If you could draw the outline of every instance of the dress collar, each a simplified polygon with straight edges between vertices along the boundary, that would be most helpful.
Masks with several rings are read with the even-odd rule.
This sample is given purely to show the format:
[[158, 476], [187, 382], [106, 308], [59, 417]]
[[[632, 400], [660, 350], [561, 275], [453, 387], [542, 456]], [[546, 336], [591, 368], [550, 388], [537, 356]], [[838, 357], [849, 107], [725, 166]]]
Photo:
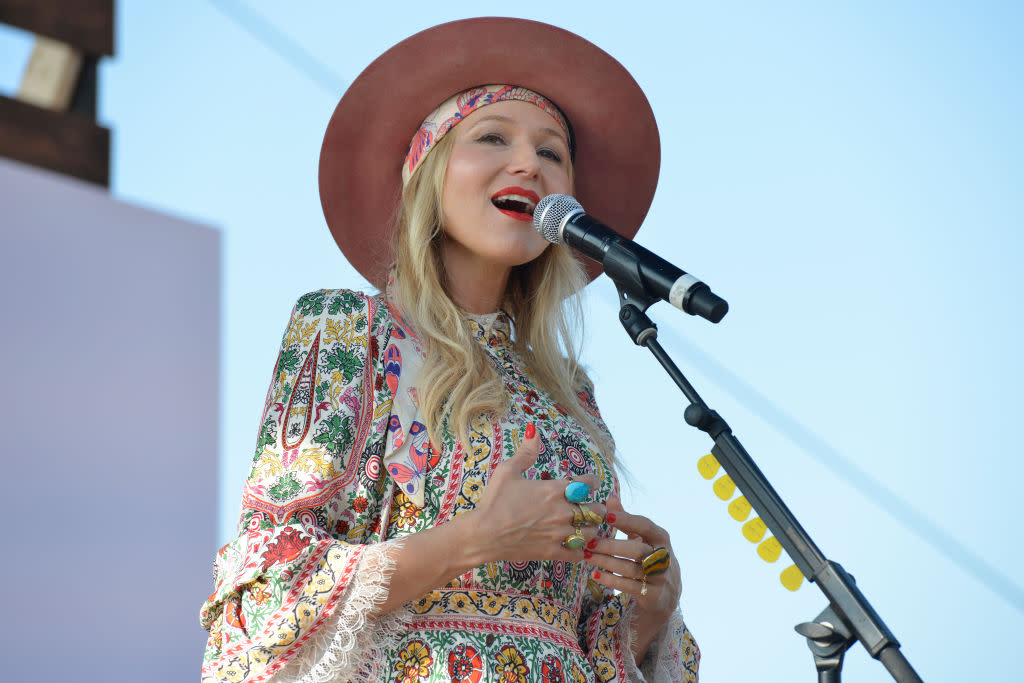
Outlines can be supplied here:
[[[465, 314], [465, 318], [468, 322], [474, 338], [490, 346], [505, 346], [510, 344], [512, 328], [512, 318], [505, 310], [499, 310], [495, 312], [484, 314]], [[384, 294], [393, 313], [400, 316], [399, 309], [394, 300], [392, 294], [394, 290], [396, 277], [396, 270], [393, 266], [389, 271]]]

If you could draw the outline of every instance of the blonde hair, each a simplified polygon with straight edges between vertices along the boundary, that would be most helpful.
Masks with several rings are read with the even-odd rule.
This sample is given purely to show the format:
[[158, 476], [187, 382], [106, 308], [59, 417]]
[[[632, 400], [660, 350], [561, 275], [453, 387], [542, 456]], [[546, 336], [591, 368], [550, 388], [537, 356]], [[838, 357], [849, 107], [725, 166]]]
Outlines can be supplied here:
[[[472, 337], [464, 312], [454, 302], [448, 292], [440, 245], [443, 235], [442, 197], [445, 177], [455, 135], [446, 135], [433, 149], [404, 187], [397, 216], [396, 278], [391, 294], [403, 316], [424, 343], [426, 357], [419, 389], [419, 401], [429, 434], [435, 443], [444, 422], [467, 443], [471, 421], [483, 414], [495, 419], [505, 414], [507, 407], [503, 384], [483, 348]], [[583, 329], [579, 294], [587, 280], [583, 269], [565, 245], [552, 244], [535, 260], [512, 269], [501, 308], [514, 320], [513, 348], [526, 364], [533, 380], [550, 394], [557, 404], [584, 428], [609, 465], [614, 464], [614, 446], [609, 434], [583, 409], [576, 394], [589, 383], [578, 362], [579, 350], [572, 331]]]

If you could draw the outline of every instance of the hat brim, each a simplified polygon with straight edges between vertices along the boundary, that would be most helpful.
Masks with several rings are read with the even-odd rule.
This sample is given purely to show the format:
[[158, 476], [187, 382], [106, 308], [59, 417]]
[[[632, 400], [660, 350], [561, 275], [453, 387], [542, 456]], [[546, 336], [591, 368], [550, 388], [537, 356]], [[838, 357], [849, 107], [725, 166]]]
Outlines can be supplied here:
[[[561, 109], [571, 124], [575, 143], [575, 195], [586, 210], [630, 239], [637, 233], [653, 199], [660, 167], [660, 141], [654, 116], [646, 96], [625, 68], [597, 46], [575, 34], [547, 24], [521, 19], [489, 17], [454, 21], [422, 31], [395, 45], [370, 64], [352, 83], [337, 106], [328, 125], [320, 154], [319, 191], [325, 218], [335, 240], [354, 268], [376, 287], [383, 287], [393, 256], [395, 217], [401, 191], [401, 166], [412, 137], [427, 114], [448, 97], [476, 85], [496, 83], [524, 86], [545, 96]], [[602, 272], [598, 263], [585, 260], [590, 280]]]

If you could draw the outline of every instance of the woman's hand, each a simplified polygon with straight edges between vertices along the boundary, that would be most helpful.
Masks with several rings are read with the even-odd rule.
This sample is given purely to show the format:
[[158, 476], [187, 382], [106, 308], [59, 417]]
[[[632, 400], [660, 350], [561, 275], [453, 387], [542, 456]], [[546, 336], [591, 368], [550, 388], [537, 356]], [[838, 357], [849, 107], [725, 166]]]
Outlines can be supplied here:
[[[545, 560], [584, 561], [584, 550], [570, 550], [561, 543], [574, 532], [572, 522], [575, 505], [566, 500], [565, 491], [571, 480], [524, 480], [521, 474], [536, 462], [541, 444], [532, 423], [526, 429], [525, 438], [516, 454], [496, 467], [488, 482], [482, 499], [472, 514], [475, 518], [474, 533], [469, 541], [478, 555], [479, 563], [502, 560], [515, 561]], [[593, 491], [599, 484], [595, 474], [587, 474], [572, 481], [584, 481]], [[588, 543], [596, 537], [596, 527], [585, 525], [581, 530]], [[587, 503], [588, 508], [603, 518], [607, 509], [601, 503]]]
[[[673, 553], [669, 533], [644, 516], [630, 514], [623, 509], [619, 497], [608, 498], [606, 522], [627, 535], [625, 539], [609, 538], [592, 540], [586, 545], [585, 560], [598, 568], [592, 572], [592, 578], [603, 585], [634, 596], [638, 602], [634, 625], [636, 631], [632, 650], [639, 664], [655, 635], [677, 606], [681, 595], [681, 579], [679, 565]], [[671, 558], [667, 572], [646, 576], [646, 594], [641, 594], [644, 584], [641, 560], [659, 546], [668, 549]]]

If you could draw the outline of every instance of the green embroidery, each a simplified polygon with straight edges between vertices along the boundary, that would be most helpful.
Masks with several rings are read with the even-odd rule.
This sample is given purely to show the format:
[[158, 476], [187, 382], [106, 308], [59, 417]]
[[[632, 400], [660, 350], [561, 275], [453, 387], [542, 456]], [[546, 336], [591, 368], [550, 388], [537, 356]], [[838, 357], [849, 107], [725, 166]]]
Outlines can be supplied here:
[[352, 377], [362, 369], [362, 361], [357, 354], [351, 351], [347, 351], [339, 347], [335, 347], [332, 351], [328, 352], [325, 358], [325, 372], [330, 373], [336, 370], [342, 373], [346, 382], [351, 381]]
[[301, 485], [295, 479], [292, 472], [289, 472], [280, 478], [276, 484], [269, 489], [269, 493], [272, 499], [277, 502], [284, 502], [294, 497], [301, 489]]

